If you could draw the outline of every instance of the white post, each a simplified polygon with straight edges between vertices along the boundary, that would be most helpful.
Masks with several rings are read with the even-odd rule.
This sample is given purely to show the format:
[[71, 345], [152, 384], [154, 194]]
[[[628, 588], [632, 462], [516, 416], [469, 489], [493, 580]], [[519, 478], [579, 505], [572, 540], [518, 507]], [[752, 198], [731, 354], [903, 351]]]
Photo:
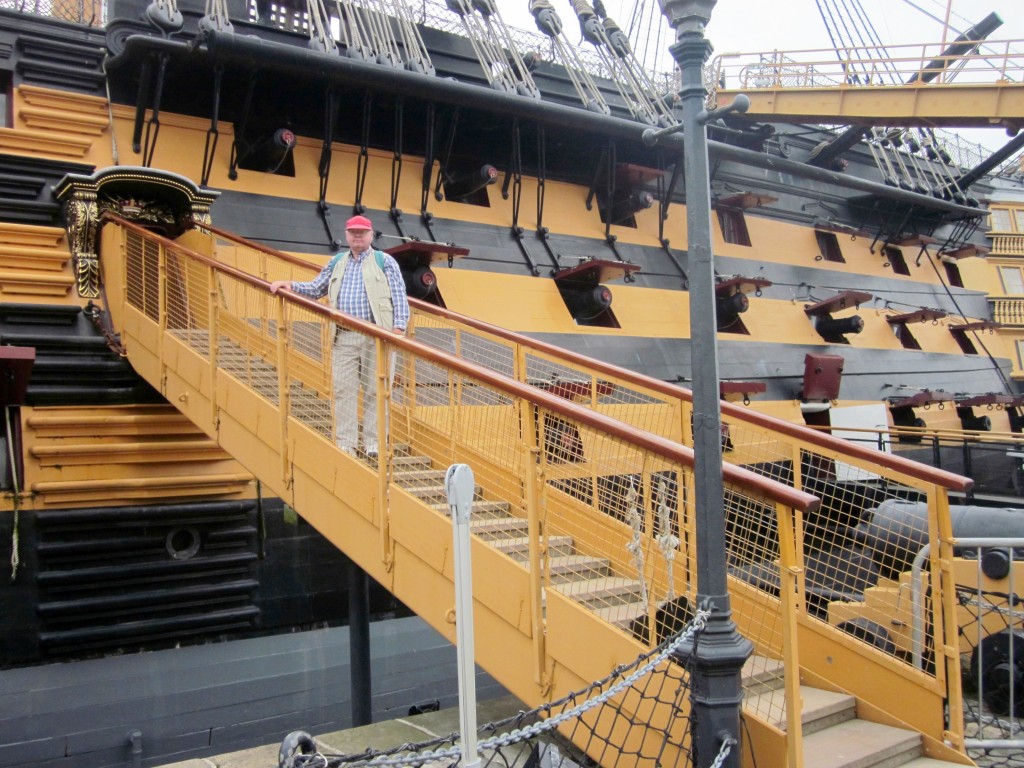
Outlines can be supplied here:
[[472, 575], [470, 545], [470, 520], [475, 484], [471, 468], [463, 463], [449, 466], [446, 474], [445, 485], [453, 527], [458, 677], [462, 760], [462, 768], [477, 768], [481, 763], [477, 747], [477, 735], [472, 588]]

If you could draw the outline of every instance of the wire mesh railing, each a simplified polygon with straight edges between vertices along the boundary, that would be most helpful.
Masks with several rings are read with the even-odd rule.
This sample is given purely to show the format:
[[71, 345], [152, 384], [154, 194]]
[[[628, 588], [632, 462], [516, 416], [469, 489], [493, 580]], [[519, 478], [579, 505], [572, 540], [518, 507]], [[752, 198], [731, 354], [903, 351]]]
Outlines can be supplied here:
[[979, 497], [987, 497], [990, 502], [1017, 503], [1024, 494], [1024, 435], [1013, 432], [938, 429], [926, 427], [893, 427], [889, 428], [844, 428], [844, 438], [851, 442], [891, 452], [919, 463], [970, 478], [973, 484], [964, 493], [964, 500], [970, 502]]
[[[755, 643], [758, 656], [747, 671], [750, 691], [770, 680], [781, 689], [785, 682], [783, 669], [772, 662], [797, 653], [794, 635], [798, 623], [831, 632], [830, 606], [858, 598], [898, 567], [909, 569], [915, 553], [925, 544], [948, 555], [948, 541], [943, 535], [949, 491], [971, 487], [963, 478], [723, 403], [722, 446], [726, 463], [821, 498], [819, 509], [794, 516], [727, 484], [727, 541], [734, 616], [742, 632]], [[514, 497], [521, 483], [507, 479], [517, 458], [501, 454], [517, 424], [532, 424], [544, 462], [545, 509], [559, 512], [545, 524], [546, 546], [558, 561], [550, 574], [558, 590], [584, 602], [646, 642], [655, 642], [692, 612], [688, 575], [693, 573], [692, 534], [683, 517], [666, 513], [692, 497], [685, 477], [659, 459], [641, 454], [582, 423], [542, 407], [525, 414], [508, 403], [491, 410], [493, 394], [449, 380], [442, 365], [407, 363], [398, 376], [404, 383], [399, 396], [411, 405], [397, 433], [411, 443], [428, 423], [437, 435], [458, 436], [447, 445], [432, 445], [428, 451], [438, 463], [461, 461], [479, 467], [484, 497], [508, 499], [513, 516], [523, 517], [529, 499]], [[417, 341], [451, 357], [458, 358], [673, 443], [692, 444], [692, 405], [688, 391], [607, 365], [415, 301], [411, 333]], [[237, 267], [262, 275], [286, 268], [291, 279], [309, 278], [317, 268], [286, 256], [277, 267], [267, 266], [258, 247], [216, 230]], [[588, 551], [609, 564], [578, 582], [562, 583], [558, 568], [589, 569], [572, 563], [568, 542], [587, 542]], [[938, 637], [956, 631], [951, 601], [930, 600], [928, 624]], [[886, 501], [918, 501], [929, 512], [908, 522], [884, 517]], [[929, 668], [935, 689], [944, 693], [949, 671], [959, 676], [954, 660]], [[867, 643], [871, 650], [910, 668], [910, 654]], [[764, 716], [781, 718], [781, 700], [760, 696], [753, 706], [765, 708]], [[491, 533], [510, 547], [522, 546], [522, 529]], [[460, 411], [455, 424], [456, 410], [430, 401], [439, 395], [475, 407]], [[658, 591], [647, 596], [641, 573], [657, 573]], [[940, 560], [930, 563], [932, 583], [942, 584]], [[572, 511], [585, 508], [601, 510], [598, 516], [580, 517]], [[862, 532], [869, 525], [877, 535], [866, 546]]]
[[985, 48], [956, 55], [945, 53], [946, 45], [934, 43], [863, 48], [840, 48], [750, 52], [721, 54], [711, 65], [718, 83], [725, 82], [730, 89], [857, 87], [938, 83], [963, 85], [1020, 82], [1024, 79], [1024, 53], [1019, 50], [1020, 40], [978, 41]]
[[[673, 656], [682, 645], [698, 642], [708, 614], [700, 611], [688, 626], [656, 648], [641, 655], [631, 663], [616, 667], [608, 676], [562, 698], [478, 728], [478, 753], [466, 755], [460, 746], [466, 742], [456, 733], [383, 749], [369, 748], [359, 754], [332, 754], [321, 750], [313, 737], [304, 732], [293, 732], [284, 739], [279, 754], [279, 765], [291, 768], [340, 768], [344, 766], [382, 765], [405, 766], [439, 765], [458, 766], [465, 762], [486, 766], [540, 765], [549, 768], [574, 768], [591, 763], [590, 755], [603, 752], [611, 734], [634, 745], [625, 756], [621, 752], [616, 765], [648, 764], [668, 765], [660, 760], [670, 743], [681, 760], [673, 765], [684, 767], [693, 764], [689, 728], [675, 726], [692, 691], [688, 669]], [[636, 707], [636, 702], [659, 703], [672, 719], [658, 723], [655, 736], [645, 709]], [[714, 762], [718, 765], [735, 745], [725, 739]]]
[[[124, 295], [127, 304], [161, 330], [150, 342], [159, 358], [175, 360], [179, 376], [211, 383], [229, 376], [228, 394], [208, 394], [212, 410], [231, 393], [236, 382], [276, 407], [280, 422], [256, 427], [279, 452], [282, 481], [288, 484], [296, 471], [290, 449], [291, 434], [312, 434], [327, 449], [334, 444], [379, 471], [378, 504], [355, 505], [356, 511], [379, 529], [382, 553], [392, 549], [387, 498], [400, 493], [439, 514], [445, 513], [444, 467], [464, 462], [473, 468], [476, 485], [471, 527], [476, 537], [526, 571], [531, 586], [526, 611], [537, 679], [546, 673], [547, 616], [559, 598], [650, 647], [677, 633], [694, 617], [697, 564], [692, 450], [678, 442], [572, 401], [578, 381], [551, 378], [564, 367], [553, 355], [527, 356], [508, 370], [505, 341], [458, 327], [454, 336], [430, 325], [430, 314], [418, 307], [410, 341], [355, 320], [295, 294], [271, 295], [265, 279], [308, 277], [316, 268], [290, 258], [279, 261], [244, 241], [215, 232], [227, 264], [206, 257], [211, 245], [189, 250], [207, 235], [196, 230], [174, 244], [118, 219], [125, 241]], [[755, 641], [758, 656], [748, 665], [747, 678], [785, 691], [770, 703], [770, 715], [799, 739], [799, 707], [784, 708], [784, 697], [794, 692], [799, 669], [796, 637], [783, 622], [792, 615], [776, 584], [767, 590], [747, 590], [742, 631]], [[726, 466], [723, 479], [731, 507], [787, 532], [783, 543], [766, 552], [751, 546], [730, 549], [731, 562], [749, 565], [782, 552], [786, 560], [776, 578], [786, 579], [798, 568], [791, 523], [815, 508], [814, 497], [738, 467]], [[593, 394], [608, 412], [633, 420], [639, 406], [670, 412], [642, 387], [623, 384], [617, 393]], [[359, 362], [352, 370], [339, 371], [340, 344], [359, 348]], [[664, 415], [638, 421], [661, 429]]]

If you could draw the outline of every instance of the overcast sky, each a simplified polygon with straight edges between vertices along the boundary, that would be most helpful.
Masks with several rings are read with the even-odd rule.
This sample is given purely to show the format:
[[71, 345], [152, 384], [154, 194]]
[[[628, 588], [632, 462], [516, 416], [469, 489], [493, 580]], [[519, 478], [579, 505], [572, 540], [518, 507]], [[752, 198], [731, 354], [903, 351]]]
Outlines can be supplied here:
[[[816, 0], [785, 0], [781, 2], [763, 2], [759, 0], [718, 0], [706, 32], [717, 52], [734, 51], [778, 50], [824, 47], [831, 44]], [[884, 44], [938, 42], [942, 40], [942, 21], [946, 14], [947, 2], [943, 0], [860, 0], [859, 4]], [[1024, 2], [1020, 0], [953, 0], [949, 24], [956, 29], [965, 30], [982, 19], [990, 12], [996, 12], [1004, 23], [989, 39], [1024, 39]], [[854, 6], [851, 0], [834, 1], [823, 6]], [[1024, 50], [1024, 42], [1016, 49]]]

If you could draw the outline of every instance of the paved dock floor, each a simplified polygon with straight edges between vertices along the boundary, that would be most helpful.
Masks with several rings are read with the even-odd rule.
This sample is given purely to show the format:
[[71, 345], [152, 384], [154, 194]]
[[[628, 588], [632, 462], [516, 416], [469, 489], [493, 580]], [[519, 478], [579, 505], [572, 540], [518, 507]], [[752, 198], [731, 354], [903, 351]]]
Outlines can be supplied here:
[[[386, 749], [408, 742], [417, 742], [448, 735], [459, 730], [459, 712], [457, 707], [406, 717], [398, 718], [351, 729], [321, 734], [312, 733], [320, 750], [326, 754], [350, 754], [362, 752], [368, 748]], [[279, 741], [272, 744], [211, 757], [189, 759], [184, 761], [165, 764], [161, 768], [277, 768], [280, 745]], [[524, 705], [511, 695], [478, 704], [477, 711], [478, 724], [504, 719], [524, 709]]]

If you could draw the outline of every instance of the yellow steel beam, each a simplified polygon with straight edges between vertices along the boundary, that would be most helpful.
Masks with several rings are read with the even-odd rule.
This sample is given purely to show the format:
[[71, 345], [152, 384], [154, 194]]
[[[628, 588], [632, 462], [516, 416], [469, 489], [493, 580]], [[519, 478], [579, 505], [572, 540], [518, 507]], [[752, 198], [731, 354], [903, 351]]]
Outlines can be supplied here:
[[995, 83], [963, 84], [927, 83], [913, 85], [841, 86], [787, 88], [781, 87], [740, 90], [717, 90], [718, 106], [728, 105], [738, 93], [744, 93], [752, 100], [746, 116], [765, 121], [838, 123], [871, 126], [942, 127], [957, 128], [980, 127], [1001, 127], [1012, 129], [1024, 128], [1024, 83], [1004, 81]]

